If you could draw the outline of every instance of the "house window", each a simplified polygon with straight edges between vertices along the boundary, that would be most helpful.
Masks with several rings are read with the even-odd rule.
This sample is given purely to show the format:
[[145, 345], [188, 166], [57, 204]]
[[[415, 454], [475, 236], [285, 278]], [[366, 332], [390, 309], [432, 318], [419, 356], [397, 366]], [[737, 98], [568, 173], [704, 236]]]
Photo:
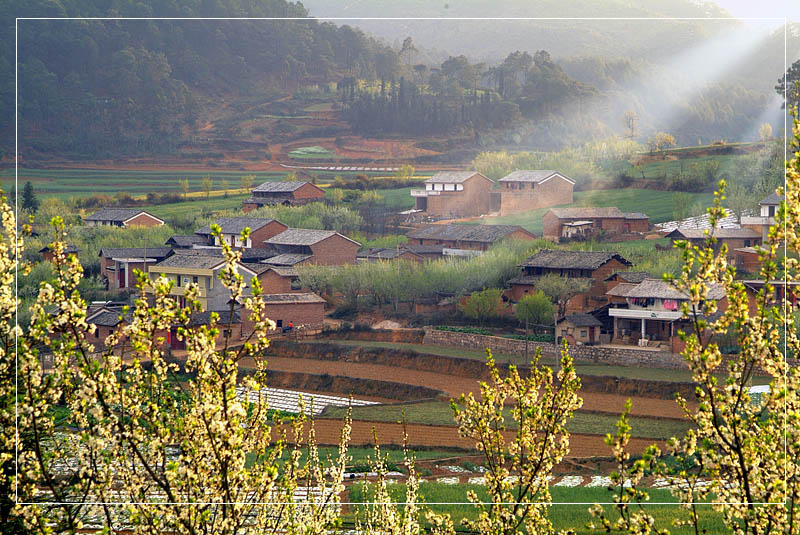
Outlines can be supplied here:
[[198, 283], [198, 276], [193, 276], [192, 278], [192, 282], [196, 284]]
[[588, 331], [584, 329], [580, 331], [580, 336], [583, 337], [588, 337]]
[[278, 328], [282, 328], [283, 324], [282, 320], [280, 319], [279, 318], [276, 322], [276, 327]]
[[746, 247], [750, 247], [751, 243], [752, 242], [748, 239], [744, 240], [744, 246]]
[[769, 217], [774, 217], [775, 215], [775, 206], [769, 206], [768, 209], [768, 213]]
[[188, 277], [184, 277], [183, 280], [183, 286], [188, 286], [190, 283], [190, 278]]
[[302, 287], [299, 279], [292, 279], [291, 282], [291, 289], [294, 290], [300, 290]]

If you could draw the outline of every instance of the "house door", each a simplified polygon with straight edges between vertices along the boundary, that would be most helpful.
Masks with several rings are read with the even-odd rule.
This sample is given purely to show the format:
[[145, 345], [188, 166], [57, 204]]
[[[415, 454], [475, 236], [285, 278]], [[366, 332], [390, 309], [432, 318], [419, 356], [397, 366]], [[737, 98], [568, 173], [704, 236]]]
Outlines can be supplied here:
[[185, 349], [185, 340], [178, 340], [177, 333], [177, 327], [173, 327], [170, 329], [169, 338], [170, 348], [173, 350], [181, 350]]
[[117, 270], [118, 284], [118, 288], [126, 288], [126, 277], [127, 271], [121, 263]]
[[589, 342], [592, 343], [595, 341], [595, 327], [591, 326], [590, 325], [588, 334]]

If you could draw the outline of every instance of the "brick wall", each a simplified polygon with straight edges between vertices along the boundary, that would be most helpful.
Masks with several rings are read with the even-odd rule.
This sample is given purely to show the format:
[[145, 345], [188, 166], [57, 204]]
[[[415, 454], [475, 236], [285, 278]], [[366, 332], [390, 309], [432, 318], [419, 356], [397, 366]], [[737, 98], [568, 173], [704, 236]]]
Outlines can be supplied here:
[[157, 220], [152, 217], [145, 214], [139, 214], [139, 215], [128, 221], [124, 224], [128, 227], [135, 226], [141, 226], [148, 227], [164, 225], [162, 224], [164, 223]]
[[325, 194], [324, 190], [310, 183], [307, 183], [294, 191], [292, 195], [294, 199], [305, 199], [309, 200], [316, 199], [322, 199]]
[[255, 231], [252, 231], [250, 236], [252, 247], [257, 248], [264, 247], [264, 241], [271, 238], [280, 233], [286, 230], [289, 227], [278, 221], [271, 221], [271, 222]]
[[526, 211], [533, 209], [572, 203], [574, 185], [564, 180], [556, 177], [531, 188], [531, 183], [523, 183], [523, 189], [509, 189], [503, 188], [500, 193], [500, 215], [506, 215], [512, 213]]
[[560, 219], [550, 210], [542, 216], [543, 230], [543, 235], [545, 238], [557, 240], [560, 236], [561, 230], [561, 224]]
[[462, 191], [442, 191], [437, 195], [427, 197], [427, 204], [426, 213], [434, 216], [451, 217], [459, 217], [476, 216], [489, 213], [491, 205], [491, 191], [493, 187], [493, 183], [481, 177], [477, 176], [464, 181]]
[[355, 263], [356, 254], [359, 248], [358, 244], [338, 235], [334, 235], [311, 246], [313, 257], [310, 262], [320, 265], [336, 265], [351, 264]]
[[[276, 322], [281, 321], [281, 327], [286, 327], [291, 321], [294, 327], [298, 327], [304, 325], [311, 327], [321, 326], [323, 322], [325, 303], [267, 303], [265, 310], [266, 316], [270, 319]], [[253, 323], [250, 319], [250, 311], [243, 309], [241, 313], [242, 315], [242, 333], [245, 336], [253, 332]]]
[[284, 293], [291, 293], [299, 290], [292, 290], [291, 277], [284, 277], [272, 270], [268, 270], [260, 275], [259, 278], [263, 293], [267, 294]]
[[625, 222], [628, 232], [647, 232], [649, 229], [649, 219], [626, 219]]

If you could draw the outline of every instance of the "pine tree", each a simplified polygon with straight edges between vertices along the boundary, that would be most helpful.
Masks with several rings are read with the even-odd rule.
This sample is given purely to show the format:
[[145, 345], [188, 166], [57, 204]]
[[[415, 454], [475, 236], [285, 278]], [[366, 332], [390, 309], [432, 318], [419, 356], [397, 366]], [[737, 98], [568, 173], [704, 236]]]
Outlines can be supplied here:
[[37, 199], [31, 182], [27, 181], [24, 187], [22, 201], [22, 206], [23, 210], [27, 210], [31, 212], [36, 212], [39, 206], [39, 200]]

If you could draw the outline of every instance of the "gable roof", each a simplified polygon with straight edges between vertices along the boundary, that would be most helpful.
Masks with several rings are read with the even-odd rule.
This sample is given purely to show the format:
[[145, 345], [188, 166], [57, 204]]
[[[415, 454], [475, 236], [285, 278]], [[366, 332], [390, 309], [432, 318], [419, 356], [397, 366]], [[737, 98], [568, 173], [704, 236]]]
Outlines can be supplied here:
[[499, 182], [529, 182], [542, 183], [553, 177], [557, 176], [574, 185], [575, 181], [555, 170], [517, 170], [500, 179]]
[[418, 254], [408, 249], [396, 247], [392, 247], [388, 248], [371, 248], [357, 253], [356, 257], [364, 259], [385, 260], [395, 259], [405, 254], [410, 254], [415, 256], [419, 256]]
[[181, 247], [190, 248], [195, 244], [202, 245], [207, 243], [205, 238], [201, 236], [197, 235], [174, 235], [169, 238], [165, 243], [166, 246], [171, 244], [177, 247]]
[[312, 255], [286, 253], [273, 256], [266, 259], [263, 263], [273, 266], [292, 266], [300, 263], [312, 257]]
[[624, 218], [627, 219], [650, 219], [648, 218], [650, 217], [643, 213], [637, 212], [629, 212], [624, 214]]
[[[657, 298], [665, 299], [688, 300], [689, 296], [685, 293], [674, 288], [668, 283], [659, 279], [649, 278], [635, 285], [624, 294], [624, 297]], [[718, 284], [713, 284], [709, 286], [708, 298], [718, 300], [725, 296], [725, 292], [722, 286]]]
[[570, 219], [585, 219], [608, 218], [624, 218], [625, 214], [616, 207], [577, 207], [575, 208], [554, 208], [548, 211], [554, 214], [557, 218]]
[[111, 221], [123, 223], [140, 214], [144, 214], [163, 223], [165, 222], [157, 217], [143, 210], [138, 209], [118, 208], [101, 208], [100, 210], [91, 215], [84, 218], [85, 221]]
[[157, 246], [153, 247], [118, 248], [101, 248], [98, 256], [109, 258], [148, 258], [163, 259], [173, 252], [172, 248], [163, 246]]
[[[709, 231], [714, 238], [721, 239], [729, 239], [742, 238], [746, 239], [753, 238], [760, 238], [761, 234], [753, 229], [747, 228], [716, 228]], [[704, 229], [676, 229], [666, 235], [666, 237], [681, 239], [705, 239], [707, 236]]]
[[179, 250], [172, 255], [157, 263], [154, 268], [172, 267], [181, 268], [206, 269], [213, 269], [224, 264], [225, 260], [221, 255], [201, 254], [187, 254]]
[[252, 192], [289, 193], [293, 192], [306, 184], [310, 184], [316, 188], [321, 189], [307, 181], [285, 181], [281, 182], [277, 181], [267, 181], [254, 188]]
[[585, 327], [600, 326], [603, 324], [598, 319], [593, 316], [589, 314], [583, 313], [576, 313], [564, 317], [559, 320], [558, 323], [565, 321], [572, 323], [576, 327]]
[[[76, 254], [79, 252], [79, 248], [73, 245], [65, 244], [64, 249], [64, 254]], [[39, 250], [39, 253], [44, 253], [53, 250], [50, 245], [46, 245], [46, 246]]]
[[211, 322], [211, 314], [216, 313], [219, 317], [217, 321], [217, 327], [224, 327], [230, 324], [238, 324], [242, 322], [238, 311], [234, 311], [232, 315], [230, 310], [221, 310], [219, 311], [205, 311], [192, 313], [189, 319], [187, 326], [194, 327], [209, 325]]
[[[251, 232], [257, 230], [277, 220], [266, 218], [244, 217], [228, 217], [218, 219], [215, 223], [219, 225], [223, 234], [234, 234], [239, 235], [245, 227], [250, 228]], [[211, 226], [210, 224], [194, 232], [195, 234], [202, 235], [211, 235]]]
[[759, 204], [764, 205], [779, 205], [785, 198], [785, 196], [779, 195], [774, 192], [769, 195], [760, 201]]
[[130, 321], [130, 317], [123, 316], [121, 311], [114, 311], [106, 309], [103, 309], [86, 319], [86, 322], [94, 325], [108, 327], [114, 327], [123, 322]]
[[613, 273], [604, 280], [607, 281], [620, 279], [630, 283], [638, 283], [642, 282], [645, 278], [652, 278], [648, 272], [640, 271], [618, 271]]
[[448, 224], [444, 225], [432, 224], [410, 232], [408, 233], [408, 237], [416, 239], [432, 239], [449, 240], [468, 241], [488, 243], [493, 243], [517, 231], [521, 231], [533, 238], [536, 236], [518, 225], [478, 225]]
[[606, 295], [618, 297], [625, 297], [631, 289], [639, 283], [630, 283], [624, 282], [620, 283], [607, 291]]
[[628, 266], [633, 265], [616, 252], [600, 251], [576, 251], [543, 249], [538, 252], [519, 265], [522, 267], [538, 267], [556, 269], [587, 269], [594, 270], [614, 259]]
[[331, 237], [337, 235], [355, 244], [360, 245], [355, 241], [331, 230], [305, 229], [289, 228], [284, 231], [264, 241], [265, 244], [276, 245], [313, 245]]
[[462, 183], [471, 178], [477, 175], [493, 183], [493, 181], [480, 173], [473, 171], [440, 171], [424, 181], [425, 184], [444, 183], [450, 183], [454, 184], [458, 183]]

